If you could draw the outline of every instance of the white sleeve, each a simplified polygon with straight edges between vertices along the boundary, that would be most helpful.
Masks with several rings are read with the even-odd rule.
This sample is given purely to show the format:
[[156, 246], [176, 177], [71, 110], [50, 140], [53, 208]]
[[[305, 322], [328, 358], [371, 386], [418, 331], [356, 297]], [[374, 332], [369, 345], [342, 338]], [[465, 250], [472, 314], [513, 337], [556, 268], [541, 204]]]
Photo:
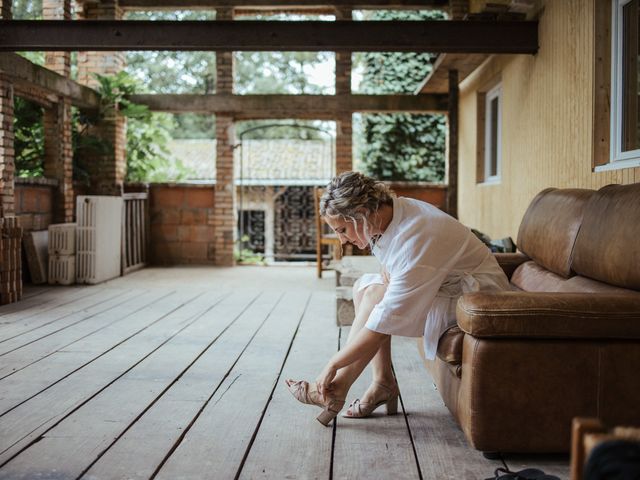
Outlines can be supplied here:
[[401, 274], [392, 276], [383, 299], [373, 309], [365, 325], [370, 330], [391, 335], [418, 336], [423, 335], [424, 321], [432, 303], [448, 273], [448, 269], [439, 269], [428, 266], [414, 266]]

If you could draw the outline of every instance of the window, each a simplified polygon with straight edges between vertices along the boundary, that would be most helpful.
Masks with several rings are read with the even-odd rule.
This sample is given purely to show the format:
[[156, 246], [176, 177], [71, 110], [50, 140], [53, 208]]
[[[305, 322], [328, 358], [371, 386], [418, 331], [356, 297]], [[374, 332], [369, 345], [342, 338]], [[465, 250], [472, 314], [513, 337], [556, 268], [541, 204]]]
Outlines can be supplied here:
[[640, 0], [614, 0], [612, 7], [612, 49], [611, 54], [612, 64], [610, 163], [595, 168], [599, 170], [640, 166], [640, 87], [639, 64], [640, 60], [639, 13], [639, 6]]
[[478, 183], [495, 183], [500, 180], [501, 168], [501, 85], [497, 84], [485, 93], [478, 92], [478, 164], [477, 179]]

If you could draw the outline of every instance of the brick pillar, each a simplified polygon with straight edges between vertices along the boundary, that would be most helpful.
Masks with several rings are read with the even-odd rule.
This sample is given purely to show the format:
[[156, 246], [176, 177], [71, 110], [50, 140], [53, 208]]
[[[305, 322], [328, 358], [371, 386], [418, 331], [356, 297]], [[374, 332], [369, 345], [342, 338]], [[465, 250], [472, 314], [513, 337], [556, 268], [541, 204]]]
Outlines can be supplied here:
[[[74, 210], [73, 175], [73, 154], [71, 137], [72, 133], [71, 102], [68, 98], [60, 96], [57, 104], [44, 112], [45, 151], [44, 173], [46, 177], [55, 179], [59, 182], [55, 194], [53, 213], [53, 222], [72, 222]], [[71, 0], [43, 0], [43, 19], [48, 20], [72, 20]], [[70, 77], [70, 52], [45, 52], [45, 66], [63, 76]]]
[[[43, 0], [43, 20], [72, 20], [71, 0]], [[45, 52], [45, 66], [59, 74], [66, 77], [70, 77], [70, 52]]]
[[[234, 249], [236, 237], [236, 202], [235, 195], [233, 150], [234, 138], [233, 128], [234, 122], [233, 117], [219, 113], [216, 117], [216, 178], [214, 216], [215, 229], [214, 248], [214, 260], [216, 265], [225, 266], [234, 266]], [[233, 94], [233, 54], [229, 52], [216, 52], [216, 93]], [[233, 20], [233, 8], [217, 8], [216, 13], [216, 20]]]
[[4, 76], [0, 74], [0, 197], [0, 216], [5, 217], [14, 215], [15, 211], [14, 205], [15, 201], [14, 196], [15, 150], [14, 149], [14, 97], [13, 84]]
[[15, 215], [14, 183], [15, 165], [14, 134], [14, 95], [13, 84], [4, 76], [0, 74], [0, 196], [0, 216], [5, 217]]
[[69, 222], [73, 221], [74, 211], [72, 130], [71, 103], [69, 98], [61, 97], [59, 102], [50, 109], [45, 110], [44, 120], [45, 140], [45, 152], [44, 173], [45, 177], [56, 179], [58, 183], [54, 198], [53, 221], [57, 223]]
[[[86, 163], [90, 168], [89, 173], [91, 180], [91, 193], [106, 195], [118, 195], [122, 193], [124, 181], [126, 174], [126, 119], [117, 113], [117, 108], [113, 105], [108, 114], [103, 115], [99, 123], [88, 133], [100, 137], [109, 151], [93, 153]], [[113, 75], [124, 69], [125, 63], [125, 52], [78, 52], [78, 82], [96, 88], [99, 84], [94, 74], [106, 75]], [[80, 19], [105, 20], [122, 20], [123, 11], [117, 4], [117, 0], [102, 0], [98, 3], [84, 3], [83, 8], [78, 14]]]
[[[216, 93], [231, 94], [233, 93], [233, 77], [234, 69], [232, 52], [216, 52]], [[218, 8], [216, 11], [216, 20], [233, 20], [233, 8]]]
[[4, 20], [12, 20], [12, 0], [0, 0], [0, 18]]
[[215, 235], [214, 241], [215, 245], [214, 260], [216, 265], [229, 266], [234, 265], [234, 249], [236, 233], [236, 208], [234, 178], [233, 145], [234, 143], [233, 118], [229, 116], [219, 115], [216, 118], [216, 176], [214, 213]]
[[[352, 136], [352, 113], [341, 114], [337, 119], [336, 143], [336, 174], [346, 171], [350, 171], [353, 167]], [[335, 86], [336, 94], [351, 94], [351, 73], [352, 67], [351, 52], [339, 51], [336, 54], [336, 71]], [[336, 20], [352, 20], [352, 13], [351, 9], [341, 8], [336, 8]]]

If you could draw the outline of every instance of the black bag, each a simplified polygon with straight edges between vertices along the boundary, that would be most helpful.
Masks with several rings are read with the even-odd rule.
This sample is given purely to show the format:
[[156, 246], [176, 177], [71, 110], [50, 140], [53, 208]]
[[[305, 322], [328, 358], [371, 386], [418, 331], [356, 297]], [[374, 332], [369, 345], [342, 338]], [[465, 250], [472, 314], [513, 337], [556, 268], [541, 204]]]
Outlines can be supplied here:
[[560, 480], [559, 477], [545, 474], [541, 469], [529, 468], [515, 472], [513, 472], [508, 469], [502, 467], [495, 470], [495, 476], [485, 480]]

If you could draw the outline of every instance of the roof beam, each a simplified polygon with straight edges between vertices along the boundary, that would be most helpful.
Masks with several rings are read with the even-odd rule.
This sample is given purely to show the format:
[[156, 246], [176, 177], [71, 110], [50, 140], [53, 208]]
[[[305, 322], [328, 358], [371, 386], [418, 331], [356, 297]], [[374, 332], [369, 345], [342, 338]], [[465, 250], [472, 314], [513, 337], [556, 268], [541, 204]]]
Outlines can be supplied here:
[[534, 21], [505, 22], [483, 21], [244, 21], [68, 21], [40, 20], [36, 21], [0, 21], [0, 51], [75, 51], [177, 50], [244, 51], [387, 51], [535, 54], [538, 49], [538, 23]]
[[94, 90], [78, 83], [46, 68], [35, 64], [17, 54], [0, 52], [0, 71], [7, 76], [18, 86], [34, 87], [50, 94], [61, 95], [69, 97], [73, 105], [86, 110], [95, 110], [99, 109], [100, 99], [99, 94]]
[[226, 113], [237, 119], [278, 118], [296, 118], [333, 119], [341, 114], [356, 112], [392, 112], [433, 113], [446, 114], [448, 106], [447, 95], [230, 95], [226, 94], [206, 95], [174, 94], [158, 94], [156, 95], [133, 95], [128, 98], [134, 103], [146, 105], [153, 111], [159, 111], [175, 113]]
[[200, 9], [210, 9], [230, 7], [237, 8], [285, 9], [302, 10], [309, 8], [314, 9], [320, 8], [327, 9], [343, 8], [360, 9], [412, 9], [416, 10], [436, 8], [448, 8], [448, 0], [334, 0], [330, 3], [326, 3], [316, 0], [250, 0], [246, 2], [241, 0], [190, 0], [186, 2], [178, 0], [119, 0], [119, 6], [127, 10]]

